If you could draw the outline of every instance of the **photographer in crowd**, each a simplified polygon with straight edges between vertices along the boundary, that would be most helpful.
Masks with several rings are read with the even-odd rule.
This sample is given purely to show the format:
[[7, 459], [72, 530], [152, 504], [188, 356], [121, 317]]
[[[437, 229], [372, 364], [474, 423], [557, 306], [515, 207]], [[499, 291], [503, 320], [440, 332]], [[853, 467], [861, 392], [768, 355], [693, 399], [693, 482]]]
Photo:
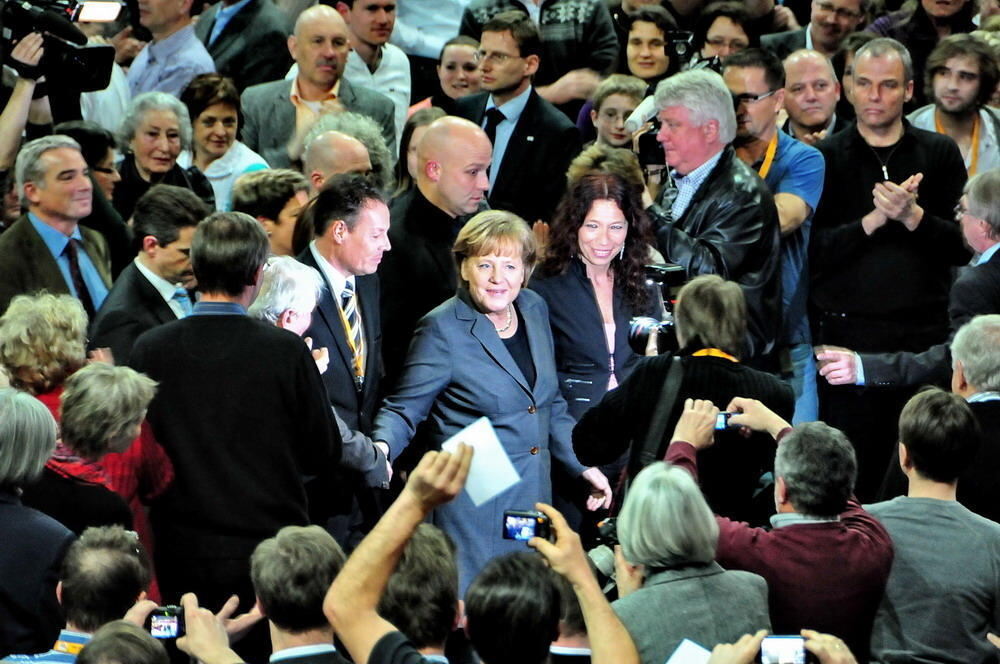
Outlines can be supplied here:
[[[573, 447], [582, 463], [601, 465], [614, 461], [629, 448], [644, 440], [657, 421], [662, 424], [653, 458], [662, 458], [669, 441], [667, 436], [682, 414], [685, 398], [707, 399], [715, 403], [728, 403], [734, 396], [748, 395], [759, 400], [790, 420], [794, 407], [792, 389], [773, 376], [741, 364], [746, 327], [746, 308], [744, 294], [739, 285], [715, 275], [702, 275], [691, 280], [678, 293], [674, 316], [679, 352], [641, 359], [628, 377], [582, 417], [573, 432]], [[741, 521], [765, 522], [770, 506], [754, 508], [753, 498], [762, 474], [769, 471], [773, 462], [774, 443], [768, 436], [756, 434], [746, 440], [733, 431], [720, 431], [714, 448], [699, 453], [698, 463], [702, 469], [700, 484], [710, 507], [717, 513]], [[674, 390], [663, 391], [672, 370], [680, 373]]]
[[[751, 571], [764, 577], [768, 583], [771, 621], [776, 634], [791, 634], [810, 628], [840, 636], [860, 662], [867, 661], [874, 617], [884, 592], [893, 557], [892, 542], [883, 526], [860, 506], [852, 495], [857, 469], [853, 448], [843, 433], [818, 421], [794, 427], [757, 400], [738, 397], [729, 402], [729, 426], [767, 432], [779, 443], [774, 466], [774, 501], [778, 514], [771, 518], [772, 531], [753, 527], [718, 516], [719, 534], [717, 560], [724, 568]], [[719, 411], [710, 401], [688, 399], [665, 458], [669, 462], [684, 468], [697, 478], [697, 452], [711, 446]]]

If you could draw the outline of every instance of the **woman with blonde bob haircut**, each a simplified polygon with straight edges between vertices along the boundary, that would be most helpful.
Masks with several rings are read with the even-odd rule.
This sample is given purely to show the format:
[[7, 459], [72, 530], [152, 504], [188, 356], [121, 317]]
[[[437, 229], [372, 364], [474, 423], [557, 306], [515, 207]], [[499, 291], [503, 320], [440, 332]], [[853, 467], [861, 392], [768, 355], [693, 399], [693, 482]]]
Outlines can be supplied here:
[[659, 664], [667, 660], [683, 639], [689, 638], [708, 648], [738, 639], [742, 634], [770, 628], [766, 581], [758, 575], [740, 571], [727, 571], [714, 562], [719, 532], [716, 520], [695, 481], [686, 470], [658, 461], [641, 471], [631, 486], [617, 523], [620, 548], [616, 553], [616, 563], [619, 599], [611, 605], [632, 636], [644, 664]]
[[87, 315], [79, 300], [69, 295], [44, 294], [20, 295], [14, 298], [0, 320], [0, 364], [7, 373], [11, 386], [37, 396], [46, 393], [62, 384], [67, 377], [84, 365], [86, 358], [85, 348], [87, 324]]
[[512, 487], [489, 500], [475, 504], [467, 491], [434, 512], [433, 521], [457, 542], [461, 593], [488, 560], [501, 554], [523, 550], [523, 543], [483, 535], [487, 528], [500, 527], [504, 511], [522, 509], [551, 500], [551, 456], [555, 456], [572, 477], [581, 477], [591, 485], [590, 509], [610, 503], [611, 491], [606, 477], [596, 468], [585, 468], [577, 459], [570, 442], [573, 422], [559, 389], [547, 308], [540, 295], [523, 288], [535, 263], [536, 247], [532, 231], [524, 221], [512, 213], [494, 210], [476, 214], [460, 231], [453, 247], [461, 282], [457, 294], [427, 314], [417, 326], [396, 391], [386, 401], [375, 422], [373, 440], [387, 443], [394, 459], [408, 444], [422, 422], [432, 446], [438, 447], [467, 426], [486, 416], [520, 478]]

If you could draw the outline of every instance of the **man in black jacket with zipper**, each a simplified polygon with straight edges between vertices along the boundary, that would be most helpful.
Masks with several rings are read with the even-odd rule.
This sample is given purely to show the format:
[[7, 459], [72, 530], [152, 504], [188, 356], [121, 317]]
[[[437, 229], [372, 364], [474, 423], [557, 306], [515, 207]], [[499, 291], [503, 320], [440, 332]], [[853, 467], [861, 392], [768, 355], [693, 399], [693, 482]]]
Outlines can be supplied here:
[[671, 178], [662, 193], [662, 204], [651, 208], [659, 250], [667, 260], [684, 266], [689, 278], [703, 274], [717, 274], [740, 285], [746, 298], [748, 313], [748, 338], [746, 360], [760, 360], [773, 351], [780, 326], [780, 262], [778, 218], [772, 195], [761, 178], [737, 157], [729, 145], [736, 136], [736, 119], [731, 95], [721, 77], [710, 70], [693, 70], [678, 74], [661, 82], [656, 91], [656, 106], [661, 127], [657, 137], [663, 146]]
[[[920, 351], [945, 340], [949, 330], [947, 308], [953, 266], [966, 264], [971, 256], [963, 244], [961, 230], [953, 216], [967, 175], [957, 145], [946, 137], [912, 127], [903, 118], [903, 106], [913, 93], [913, 75], [909, 52], [897, 41], [881, 37], [860, 48], [855, 56], [853, 78], [857, 125], [817, 144], [826, 161], [824, 194], [814, 217], [810, 249], [811, 303], [815, 343], [847, 347], [862, 353]], [[857, 449], [859, 472], [856, 492], [861, 501], [872, 499], [895, 445], [897, 416], [913, 390], [881, 390], [877, 393], [863, 387], [830, 387], [820, 384], [820, 419], [844, 431]]]

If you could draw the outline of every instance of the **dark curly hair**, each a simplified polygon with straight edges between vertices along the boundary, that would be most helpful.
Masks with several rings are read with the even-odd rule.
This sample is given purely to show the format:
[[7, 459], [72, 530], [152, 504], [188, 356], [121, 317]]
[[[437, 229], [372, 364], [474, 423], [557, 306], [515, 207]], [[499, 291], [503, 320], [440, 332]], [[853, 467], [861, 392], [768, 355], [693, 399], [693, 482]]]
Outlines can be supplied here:
[[647, 293], [644, 284], [643, 266], [647, 262], [652, 238], [651, 225], [642, 207], [640, 189], [621, 177], [611, 173], [597, 173], [584, 176], [572, 183], [560, 202], [551, 225], [550, 240], [541, 270], [545, 275], [563, 274], [577, 255], [579, 248], [578, 233], [593, 203], [599, 200], [610, 200], [616, 203], [622, 211], [628, 224], [628, 229], [624, 245], [624, 255], [622, 260], [616, 259], [611, 263], [616, 283], [621, 285], [628, 305], [635, 311], [644, 309], [647, 301]]

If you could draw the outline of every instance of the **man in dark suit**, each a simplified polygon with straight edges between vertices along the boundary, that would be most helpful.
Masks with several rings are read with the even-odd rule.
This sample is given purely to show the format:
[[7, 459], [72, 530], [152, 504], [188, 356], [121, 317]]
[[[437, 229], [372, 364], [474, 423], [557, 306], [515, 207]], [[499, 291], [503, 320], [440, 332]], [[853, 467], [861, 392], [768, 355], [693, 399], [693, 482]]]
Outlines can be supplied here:
[[195, 34], [205, 45], [213, 59], [218, 73], [233, 79], [238, 90], [242, 92], [247, 87], [283, 78], [292, 62], [284, 43], [289, 31], [288, 21], [283, 13], [274, 6], [272, 0], [249, 0], [243, 7], [235, 8], [240, 0], [221, 0], [204, 11], [195, 25]]
[[338, 464], [342, 446], [316, 364], [304, 342], [296, 334], [249, 318], [245, 310], [258, 291], [268, 250], [267, 236], [258, 222], [242, 212], [215, 213], [199, 225], [192, 240], [191, 257], [201, 296], [189, 317], [150, 329], [135, 342], [131, 365], [159, 382], [157, 394], [150, 406], [147, 419], [174, 466], [175, 481], [152, 505], [150, 516], [156, 538], [156, 567], [164, 601], [174, 604], [184, 592], [192, 591], [209, 606], [221, 606], [235, 592], [246, 609], [255, 602], [247, 562], [256, 545], [287, 525], [307, 525], [308, 513], [303, 478]]
[[278, 80], [251, 87], [244, 92], [241, 99], [244, 118], [241, 138], [247, 146], [261, 154], [273, 168], [286, 168], [292, 165], [287, 146], [293, 137], [303, 135], [324, 110], [344, 109], [369, 116], [378, 123], [388, 146], [395, 146], [394, 106], [391, 100], [379, 93], [352, 85], [342, 77], [350, 47], [348, 27], [339, 13], [330, 6], [316, 5], [302, 12], [296, 22], [294, 33], [287, 39], [288, 49], [298, 66], [298, 73], [293, 80]]
[[512, 211], [531, 223], [537, 220], [549, 221], [565, 188], [565, 173], [571, 160], [579, 153], [582, 144], [580, 135], [573, 123], [533, 89], [531, 81], [539, 67], [542, 45], [537, 26], [525, 13], [507, 10], [484, 23], [481, 45], [482, 88], [488, 91], [457, 100], [457, 114], [482, 126], [494, 145], [489, 180], [490, 184], [489, 203], [492, 208]]
[[841, 47], [842, 41], [862, 24], [870, 8], [871, 0], [812, 0], [810, 22], [802, 29], [761, 36], [761, 46], [783, 59], [795, 51], [804, 48], [815, 49], [830, 58], [837, 54]]
[[155, 185], [138, 200], [133, 218], [133, 227], [140, 247], [135, 259], [120, 275], [90, 327], [88, 348], [109, 348], [116, 363], [127, 366], [136, 339], [144, 332], [161, 324], [182, 318], [190, 312], [193, 305], [188, 293], [196, 284], [190, 262], [190, 244], [197, 224], [213, 210], [189, 189], [167, 185]]
[[[965, 269], [952, 286], [949, 297], [949, 316], [952, 336], [973, 317], [984, 314], [1000, 314], [1000, 218], [997, 193], [1000, 189], [1000, 168], [976, 175], [967, 182], [959, 207], [958, 216], [966, 242], [979, 256], [975, 266]], [[823, 365], [820, 372], [831, 385], [859, 385], [914, 386], [931, 383], [947, 387], [952, 376], [952, 365], [948, 342], [937, 344], [922, 352], [870, 353], [858, 354], [851, 350], [839, 348], [821, 348], [816, 357]]]
[[18, 155], [15, 166], [18, 193], [29, 211], [0, 236], [0, 313], [4, 312], [14, 296], [44, 290], [56, 294], [70, 294], [80, 299], [89, 316], [93, 317], [104, 301], [111, 283], [110, 261], [107, 243], [98, 232], [79, 226], [79, 221], [91, 214], [93, 186], [78, 143], [67, 136], [55, 135], [33, 140], [24, 145]]
[[[341, 174], [328, 179], [315, 201], [310, 214], [315, 239], [298, 258], [303, 263], [317, 269], [324, 278], [325, 286], [311, 323], [304, 336], [311, 337], [314, 348], [328, 348], [329, 364], [322, 377], [330, 403], [350, 429], [370, 436], [378, 402], [381, 373], [381, 333], [378, 278], [375, 274], [384, 252], [389, 250], [389, 211], [381, 195], [363, 175]], [[358, 498], [359, 508], [348, 510], [354, 519], [338, 519], [330, 526], [336, 536], [346, 542], [359, 525], [358, 517], [377, 519], [373, 495], [365, 490], [361, 476], [348, 476]], [[314, 502], [336, 503], [346, 500], [337, 478], [321, 476], [318, 485], [313, 487]], [[382, 452], [388, 457], [388, 447], [381, 444]], [[318, 514], [314, 508], [314, 520], [325, 515]]]
[[258, 605], [269, 623], [272, 649], [271, 660], [292, 664], [346, 664], [347, 660], [337, 652], [334, 642], [334, 631], [323, 612], [323, 602], [328, 588], [342, 568], [346, 558], [342, 549], [328, 533], [318, 526], [300, 527], [290, 526], [280, 530], [275, 536], [260, 543], [251, 557], [251, 577]]
[[454, 294], [459, 283], [452, 248], [456, 237], [467, 216], [476, 212], [485, 199], [488, 183], [487, 172], [491, 159], [491, 144], [482, 129], [464, 118], [446, 117], [433, 122], [427, 129], [418, 146], [416, 186], [392, 201], [389, 237], [396, 250], [389, 252], [378, 271], [382, 288], [383, 354], [387, 392], [391, 390], [402, 368], [411, 339], [420, 318]]

